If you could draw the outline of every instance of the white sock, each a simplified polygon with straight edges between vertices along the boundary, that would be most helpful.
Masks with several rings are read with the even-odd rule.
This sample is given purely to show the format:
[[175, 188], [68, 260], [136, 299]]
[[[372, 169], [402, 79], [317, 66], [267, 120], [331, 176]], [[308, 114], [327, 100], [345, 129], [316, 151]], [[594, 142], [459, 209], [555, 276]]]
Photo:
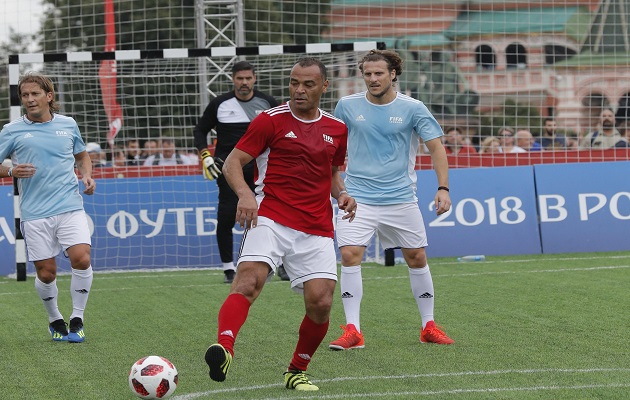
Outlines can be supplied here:
[[87, 302], [93, 279], [93, 271], [91, 266], [84, 270], [72, 269], [71, 285], [70, 286], [73, 309], [70, 319], [77, 317], [83, 319], [84, 312]]
[[426, 323], [434, 319], [434, 291], [432, 279], [428, 264], [423, 268], [409, 268], [410, 281], [412, 292], [416, 301], [421, 317], [423, 330], [426, 325]]
[[235, 270], [235, 266], [234, 266], [233, 262], [230, 262], [226, 263], [222, 263], [224, 272], [225, 271], [228, 270]]
[[58, 308], [58, 289], [56, 283], [56, 279], [50, 283], [46, 284], [41, 281], [36, 276], [35, 281], [35, 287], [48, 314], [49, 319], [49, 323], [59, 319], [64, 319]]
[[358, 265], [356, 266], [342, 266], [341, 269], [340, 288], [342, 296], [342, 302], [346, 318], [346, 324], [352, 324], [356, 327], [357, 331], [361, 332], [360, 323], [360, 309], [363, 293], [361, 267], [362, 266]]

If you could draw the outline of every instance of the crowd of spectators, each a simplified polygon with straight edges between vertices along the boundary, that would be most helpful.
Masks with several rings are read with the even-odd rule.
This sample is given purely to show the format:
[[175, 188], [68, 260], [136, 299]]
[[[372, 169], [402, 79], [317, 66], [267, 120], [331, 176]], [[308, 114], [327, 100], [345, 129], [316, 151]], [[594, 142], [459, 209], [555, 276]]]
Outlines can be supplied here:
[[[596, 129], [581, 136], [573, 132], [559, 132], [555, 119], [550, 117], [544, 119], [540, 132], [536, 133], [527, 128], [515, 128], [507, 126], [500, 127], [493, 135], [479, 138], [478, 144], [459, 127], [449, 126], [444, 128], [443, 142], [448, 155], [460, 155], [498, 153], [522, 153], [561, 150], [577, 150], [623, 148], [630, 147], [630, 131], [627, 127], [627, 121], [617, 122], [614, 111], [607, 107], [600, 112], [598, 125]], [[426, 154], [426, 147], [422, 144], [418, 150], [422, 154]]]
[[[572, 132], [559, 131], [556, 120], [551, 117], [544, 118], [540, 132], [534, 132], [528, 128], [503, 126], [497, 129], [495, 134], [474, 140], [459, 126], [444, 126], [443, 144], [448, 155], [462, 155], [500, 153], [521, 153], [547, 151], [622, 148], [630, 147], [630, 131], [627, 121], [617, 121], [614, 111], [609, 108], [605, 108], [600, 112], [598, 126], [593, 131], [582, 135]], [[95, 167], [195, 165], [199, 162], [197, 151], [187, 148], [177, 148], [175, 140], [170, 138], [144, 140], [130, 139], [112, 149], [105, 150], [99, 143], [90, 142], [85, 145]], [[417, 151], [422, 154], [427, 154], [426, 146], [422, 143]]]
[[149, 139], [142, 142], [137, 139], [127, 139], [122, 146], [116, 146], [112, 149], [106, 150], [98, 143], [89, 141], [86, 145], [86, 150], [90, 156], [94, 167], [154, 166], [183, 165], [194, 165], [198, 164], [198, 157], [197, 153], [194, 149], [182, 148], [177, 148], [175, 144], [175, 140], [171, 138], [164, 138], [160, 139]]

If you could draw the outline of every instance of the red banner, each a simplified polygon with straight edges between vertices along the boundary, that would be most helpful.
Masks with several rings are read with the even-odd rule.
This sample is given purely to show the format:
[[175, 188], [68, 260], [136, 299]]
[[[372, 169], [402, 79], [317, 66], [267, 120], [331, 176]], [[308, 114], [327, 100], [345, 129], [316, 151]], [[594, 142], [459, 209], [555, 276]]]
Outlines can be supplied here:
[[[123, 121], [122, 109], [117, 100], [117, 85], [116, 64], [116, 60], [102, 60], [99, 70], [99, 76], [102, 95], [104, 108], [108, 118], [109, 126], [109, 130], [106, 137], [111, 149], [114, 145], [114, 139], [122, 127]], [[116, 51], [115, 17], [114, 12], [113, 0], [105, 0], [105, 24], [106, 36], [105, 51]]]

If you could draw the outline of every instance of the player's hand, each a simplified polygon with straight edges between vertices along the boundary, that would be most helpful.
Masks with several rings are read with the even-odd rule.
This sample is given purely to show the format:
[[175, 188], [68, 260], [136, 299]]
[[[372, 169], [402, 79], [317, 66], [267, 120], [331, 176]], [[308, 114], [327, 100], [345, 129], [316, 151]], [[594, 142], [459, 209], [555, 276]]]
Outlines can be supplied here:
[[15, 178], [19, 178], [23, 179], [26, 178], [30, 178], [34, 176], [36, 172], [36, 168], [33, 164], [29, 164], [27, 163], [25, 164], [19, 164], [15, 165], [12, 169], [12, 177]]
[[436, 215], [440, 215], [450, 210], [451, 206], [451, 201], [450, 196], [448, 191], [442, 190], [438, 190], [435, 196], [434, 200], [434, 204], [436, 211]]
[[82, 180], [84, 184], [85, 188], [84, 193], [88, 195], [93, 195], [96, 187], [96, 183], [93, 178], [89, 177], [83, 177]]
[[357, 205], [356, 200], [345, 192], [339, 196], [337, 200], [338, 205], [339, 209], [344, 211], [347, 213], [341, 219], [349, 219], [349, 222], [352, 222], [356, 215]]
[[203, 150], [201, 153], [203, 174], [206, 179], [213, 180], [219, 177], [222, 173], [222, 169], [224, 162], [223, 160], [217, 157], [213, 158], [208, 150]]
[[257, 217], [258, 205], [255, 198], [252, 194], [251, 196], [245, 196], [240, 198], [237, 204], [236, 223], [238, 223], [241, 228], [249, 229], [257, 227]]

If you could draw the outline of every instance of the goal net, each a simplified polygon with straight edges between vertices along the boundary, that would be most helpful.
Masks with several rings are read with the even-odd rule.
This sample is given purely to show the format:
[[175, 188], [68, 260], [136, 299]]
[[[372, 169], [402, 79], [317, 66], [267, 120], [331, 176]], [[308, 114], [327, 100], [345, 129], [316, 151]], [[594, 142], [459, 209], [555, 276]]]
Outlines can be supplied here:
[[[369, 41], [332, 45], [323, 43], [303, 46], [261, 46], [245, 48], [235, 47], [200, 49], [167, 49], [149, 54], [142, 51], [24, 54], [12, 57], [12, 66], [22, 69], [35, 69], [50, 77], [55, 83], [62, 114], [69, 115], [76, 119], [86, 142], [100, 144], [103, 154], [115, 154], [129, 139], [137, 139], [141, 143], [151, 140], [173, 139], [180, 154], [195, 159], [190, 165], [172, 166], [115, 166], [113, 156], [106, 166], [93, 169], [99, 185], [96, 196], [85, 196], [85, 208], [90, 218], [93, 244], [93, 265], [96, 270], [117, 269], [199, 267], [217, 267], [221, 265], [215, 238], [217, 194], [216, 183], [202, 179], [193, 142], [193, 129], [207, 103], [200, 100], [202, 87], [217, 95], [234, 89], [229, 72], [231, 65], [242, 58], [234, 54], [246, 49], [249, 54], [246, 59], [256, 67], [257, 80], [256, 88], [272, 95], [280, 101], [288, 100], [288, 79], [291, 68], [300, 56], [310, 55], [321, 59], [328, 67], [330, 76], [342, 77], [354, 68], [358, 55], [383, 44]], [[117, 102], [121, 110], [122, 127], [112, 141], [113, 147], [109, 148], [106, 134], [112, 127], [104, 105], [103, 78], [103, 58], [111, 57], [115, 67]], [[337, 98], [349, 92], [348, 83], [337, 78], [322, 99], [322, 109], [332, 112]], [[225, 70], [209, 79], [201, 61]], [[236, 254], [242, 231], [235, 227], [234, 249]], [[60, 258], [61, 270], [69, 268], [67, 261]], [[213, 53], [234, 53], [230, 56], [212, 57]], [[58, 60], [46, 62], [50, 58]]]
[[[444, 138], [452, 168], [628, 160], [628, 119], [630, 104], [630, 0], [478, 1], [440, 0], [337, 0], [272, 2], [264, 0], [187, 0], [183, 2], [135, 0], [41, 0], [37, 28], [28, 25], [37, 38], [27, 46], [8, 42], [9, 53], [36, 53], [12, 57], [8, 69], [15, 76], [35, 68], [54, 78], [63, 113], [75, 117], [87, 142], [100, 143], [110, 163], [115, 156], [107, 135], [117, 128], [113, 146], [123, 146], [128, 139], [139, 139], [141, 143], [164, 137], [174, 137], [178, 150], [194, 161], [192, 130], [211, 97], [232, 89], [229, 73], [231, 64], [243, 58], [257, 66], [257, 88], [286, 101], [288, 71], [307, 45], [330, 44], [327, 49], [314, 52], [329, 67], [331, 86], [321, 105], [330, 112], [341, 96], [365, 89], [355, 63], [366, 48], [338, 48], [338, 44], [379, 43], [402, 54], [404, 69], [397, 89], [424, 102], [445, 129], [458, 128]], [[211, 266], [207, 256], [218, 257], [211, 223], [217, 211], [206, 209], [213, 201], [215, 185], [200, 180], [196, 165], [169, 168], [103, 169], [99, 196], [106, 197], [106, 204], [92, 205], [95, 222], [95, 266], [117, 268], [132, 267]], [[114, 95], [103, 91], [102, 61], [115, 68]], [[620, 140], [611, 147], [599, 146], [604, 135], [595, 134], [611, 123]], [[418, 148], [417, 169], [431, 169], [431, 160], [424, 146]], [[114, 99], [121, 115], [117, 126], [103, 98]], [[372, 260], [384, 261], [377, 241], [367, 249]], [[240, 49], [236, 54], [202, 53], [211, 49]], [[0, 91], [8, 93], [15, 80], [0, 81]], [[12, 116], [19, 115], [19, 99], [12, 99]], [[0, 107], [7, 122], [9, 107]], [[181, 56], [184, 49], [199, 49]], [[146, 176], [154, 176], [148, 189]], [[107, 229], [102, 239], [99, 229]]]

